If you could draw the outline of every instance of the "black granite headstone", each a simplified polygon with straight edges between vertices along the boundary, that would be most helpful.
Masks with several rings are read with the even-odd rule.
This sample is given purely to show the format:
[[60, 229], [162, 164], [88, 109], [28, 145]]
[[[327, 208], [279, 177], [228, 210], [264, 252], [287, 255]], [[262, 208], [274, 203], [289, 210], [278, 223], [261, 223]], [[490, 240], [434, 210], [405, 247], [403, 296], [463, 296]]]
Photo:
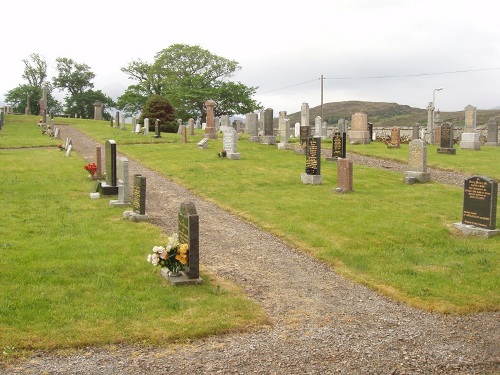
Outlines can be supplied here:
[[453, 127], [451, 124], [447, 123], [443, 123], [441, 126], [441, 138], [440, 147], [437, 149], [438, 153], [455, 154], [456, 154], [456, 150], [453, 147]]
[[310, 137], [307, 139], [306, 156], [306, 166], [305, 170], [306, 174], [313, 175], [320, 175], [321, 153], [321, 137]]
[[346, 133], [343, 133], [337, 132], [333, 135], [332, 144], [332, 158], [346, 158]]
[[195, 279], [199, 278], [199, 218], [194, 203], [188, 201], [181, 204], [178, 214], [178, 229], [179, 243], [188, 243], [188, 266], [186, 269], [185, 273], [189, 279]]
[[116, 142], [113, 140], [109, 140], [105, 142], [105, 152], [106, 174], [106, 184], [110, 186], [117, 186], [117, 172], [116, 149]]
[[370, 143], [373, 137], [373, 124], [369, 122], [367, 124], [367, 130], [369, 131], [370, 141]]
[[146, 178], [139, 174], [134, 174], [133, 201], [133, 212], [141, 215], [145, 215], [146, 207]]
[[478, 227], [492, 230], [496, 230], [496, 216], [498, 189], [498, 183], [494, 180], [488, 177], [482, 176], [474, 176], [465, 180], [464, 187], [464, 198], [462, 224], [473, 225]]

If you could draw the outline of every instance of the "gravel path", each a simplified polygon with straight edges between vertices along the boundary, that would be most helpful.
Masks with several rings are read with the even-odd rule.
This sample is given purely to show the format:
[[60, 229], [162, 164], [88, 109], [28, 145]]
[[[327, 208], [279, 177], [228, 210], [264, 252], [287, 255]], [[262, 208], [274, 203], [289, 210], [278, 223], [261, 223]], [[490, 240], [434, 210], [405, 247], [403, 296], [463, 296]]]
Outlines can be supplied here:
[[[147, 177], [147, 213], [154, 223], [169, 232], [176, 231], [177, 223], [176, 213], [181, 202], [188, 200], [193, 201], [200, 217], [200, 253], [202, 266], [221, 277], [229, 279], [241, 286], [248, 296], [258, 301], [269, 314], [273, 324], [252, 332], [222, 335], [194, 341], [186, 345], [145, 349], [128, 345], [105, 348], [87, 348], [69, 353], [36, 353], [32, 358], [0, 371], [5, 374], [298, 374], [487, 374], [500, 373], [500, 312], [490, 312], [457, 317], [420, 311], [390, 300], [339, 276], [334, 270], [290, 247], [278, 238], [230, 214], [211, 203], [200, 199], [187, 190], [129, 159], [129, 174], [140, 173]], [[89, 161], [93, 161], [96, 143], [69, 126], [62, 126], [62, 138], [71, 137], [76, 151]], [[353, 162], [391, 169], [404, 168], [404, 164], [349, 154]], [[276, 262], [256, 261], [253, 243], [260, 243], [271, 251]], [[462, 184], [464, 176], [446, 173], [443, 182]], [[431, 171], [434, 180], [439, 180], [438, 175]]]

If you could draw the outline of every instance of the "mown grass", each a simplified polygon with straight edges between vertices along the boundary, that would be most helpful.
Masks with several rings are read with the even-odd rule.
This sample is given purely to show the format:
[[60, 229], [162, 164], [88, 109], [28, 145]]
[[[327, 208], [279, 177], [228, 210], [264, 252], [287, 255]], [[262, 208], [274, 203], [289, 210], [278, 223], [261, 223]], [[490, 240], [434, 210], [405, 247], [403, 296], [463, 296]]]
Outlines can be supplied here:
[[237, 287], [216, 279], [202, 269], [203, 285], [174, 288], [160, 276], [160, 270], [147, 263], [146, 257], [154, 245], [165, 243], [166, 235], [160, 228], [148, 223], [135, 223], [122, 219], [123, 208], [112, 207], [106, 199], [92, 200], [88, 196], [94, 185], [87, 177], [83, 169], [84, 161], [75, 154], [68, 158], [55, 148], [0, 149], [3, 176], [0, 180], [0, 196], [2, 200], [2, 223], [0, 227], [0, 347], [5, 352], [0, 361], [32, 349], [49, 349], [111, 344], [126, 342], [148, 345], [187, 341], [194, 338], [237, 330], [245, 330], [268, 322], [266, 315], [254, 301], [247, 299]]
[[[120, 151], [194, 191], [199, 195], [280, 236], [294, 246], [329, 264], [341, 273], [395, 299], [426, 310], [454, 313], [463, 313], [498, 309], [500, 305], [499, 281], [500, 238], [482, 239], [462, 236], [453, 227], [452, 223], [462, 221], [463, 190], [457, 187], [435, 183], [411, 185], [402, 184], [403, 174], [354, 165], [354, 193], [339, 195], [333, 193], [336, 183], [336, 163], [322, 162], [323, 185], [303, 185], [299, 178], [305, 167], [304, 156], [242, 139], [237, 146], [242, 158], [237, 161], [219, 158], [217, 154], [222, 148], [222, 139], [210, 141], [208, 150], [199, 149], [196, 144], [203, 135], [190, 136], [187, 144], [178, 142], [175, 135], [163, 134], [162, 144], [131, 144], [121, 140], [118, 132], [116, 140]], [[471, 174], [495, 175], [495, 168], [491, 166], [490, 151], [473, 153], [474, 158], [469, 165], [464, 157], [464, 165]], [[374, 156], [407, 159], [407, 144], [401, 149], [388, 149], [382, 144], [368, 145]], [[455, 169], [458, 154], [443, 158], [444, 168]], [[95, 134], [92, 122], [74, 124], [88, 134]], [[99, 134], [99, 141], [105, 141], [107, 136]], [[361, 146], [351, 145], [350, 150]]]

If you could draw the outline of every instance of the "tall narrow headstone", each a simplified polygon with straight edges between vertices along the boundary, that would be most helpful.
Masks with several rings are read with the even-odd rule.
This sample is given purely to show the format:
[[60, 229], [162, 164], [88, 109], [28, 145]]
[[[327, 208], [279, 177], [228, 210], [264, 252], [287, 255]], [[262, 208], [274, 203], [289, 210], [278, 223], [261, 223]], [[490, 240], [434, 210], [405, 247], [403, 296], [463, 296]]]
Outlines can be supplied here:
[[476, 108], [471, 105], [466, 106], [464, 111], [465, 117], [464, 132], [461, 134], [460, 149], [480, 150], [479, 133], [476, 132]]
[[321, 167], [321, 137], [310, 137], [307, 139], [306, 156], [306, 165], [305, 172], [301, 176], [301, 181], [305, 184], [322, 184]]
[[337, 167], [337, 188], [333, 190], [336, 193], [348, 193], [353, 191], [353, 161], [346, 159], [339, 159]]
[[147, 135], [149, 134], [149, 118], [145, 118], [144, 121], [144, 134]]
[[105, 142], [105, 172], [106, 182], [98, 182], [98, 191], [102, 195], [118, 195], [117, 176], [116, 142], [113, 140], [109, 140]]
[[278, 144], [278, 149], [291, 149], [290, 145], [288, 141], [290, 136], [290, 119], [286, 118], [286, 113], [287, 112], [284, 111], [280, 112], [279, 124], [280, 140]]
[[206, 110], [206, 118], [205, 137], [211, 139], [217, 139], [217, 135], [215, 130], [214, 117], [214, 108], [216, 103], [212, 100], [208, 100], [205, 102]]
[[390, 142], [390, 146], [393, 148], [400, 148], [400, 128], [398, 127], [392, 127], [391, 131]]
[[437, 150], [438, 153], [451, 154], [456, 154], [456, 150], [453, 147], [454, 142], [453, 129], [453, 125], [449, 123], [443, 123], [441, 126], [441, 133], [440, 146]]
[[118, 200], [110, 200], [109, 204], [115, 206], [126, 206], [130, 204], [129, 199], [129, 174], [128, 159], [123, 157], [118, 159], [118, 168], [117, 166], [118, 174]]
[[117, 111], [115, 114], [115, 119], [114, 126], [115, 128], [119, 128], [120, 126], [120, 113]]
[[101, 101], [100, 103], [99, 101], [94, 103], [94, 120], [103, 120], [102, 105], [103, 105]]
[[181, 277], [171, 277], [170, 280], [173, 285], [191, 284], [192, 283], [198, 284], [203, 281], [199, 273], [199, 218], [194, 203], [189, 201], [181, 203], [178, 213], [178, 235], [179, 243], [184, 243], [188, 244], [188, 263], [186, 268]]
[[299, 122], [296, 122], [294, 126], [294, 137], [299, 138], [300, 136], [300, 129], [301, 127]]
[[145, 215], [146, 209], [146, 177], [139, 174], [134, 174], [133, 207], [133, 211], [138, 214]]
[[321, 137], [321, 133], [322, 119], [320, 116], [316, 116], [315, 119], [314, 137]]
[[155, 124], [155, 133], [154, 138], [161, 138], [161, 134], [159, 122], [159, 119], [156, 119]]
[[95, 173], [94, 175], [95, 179], [102, 179], [102, 161], [101, 146], [96, 146], [95, 153], [96, 172]]
[[264, 112], [263, 126], [264, 128], [264, 135], [261, 140], [262, 143], [270, 145], [275, 145], [276, 143], [276, 137], [274, 136], [273, 119], [273, 109], [271, 108], [266, 108]]
[[485, 146], [500, 146], [498, 142], [498, 125], [495, 117], [491, 117], [488, 122], [487, 129], [487, 140], [485, 144]]
[[430, 174], [427, 170], [427, 145], [425, 141], [420, 139], [414, 139], [409, 144], [409, 152], [408, 171], [405, 172], [405, 182], [410, 184], [414, 182], [418, 182], [423, 183], [430, 181]]
[[412, 126], [412, 140], [415, 140], [420, 138], [420, 126], [417, 124]]
[[190, 135], [195, 135], [195, 127], [194, 129], [195, 123], [193, 118], [189, 118], [188, 122], [189, 132]]
[[181, 133], [182, 143], [187, 143], [187, 130], [185, 125], [181, 125], [179, 128]]
[[249, 135], [249, 140], [253, 142], [260, 142], [260, 139], [258, 133], [258, 114], [256, 113], [248, 113], [244, 116], [246, 117], [245, 124], [245, 130]]

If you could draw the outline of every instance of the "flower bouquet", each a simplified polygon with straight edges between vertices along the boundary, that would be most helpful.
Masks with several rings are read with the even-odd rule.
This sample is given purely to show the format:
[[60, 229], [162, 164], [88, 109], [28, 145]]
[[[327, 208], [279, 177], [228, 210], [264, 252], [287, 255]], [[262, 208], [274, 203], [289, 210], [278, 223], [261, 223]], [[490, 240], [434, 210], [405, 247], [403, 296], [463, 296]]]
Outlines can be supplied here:
[[97, 165], [94, 163], [90, 163], [84, 166], [85, 171], [86, 170], [90, 173], [91, 177], [92, 175], [93, 177], [97, 170]]
[[180, 271], [183, 271], [185, 266], [188, 262], [188, 244], [181, 244], [178, 240], [178, 234], [174, 233], [168, 239], [166, 246], [156, 246], [152, 248], [153, 254], [148, 254], [147, 261], [149, 262], [154, 266], [160, 266], [163, 268], [167, 268], [171, 276], [175, 276], [180, 274]]
[[223, 149], [219, 154], [218, 152], [218, 156], [223, 158], [227, 157], [227, 153], [226, 150]]
[[61, 152], [62, 151], [66, 149], [65, 148], [62, 144], [58, 144], [58, 146], [57, 146]]

